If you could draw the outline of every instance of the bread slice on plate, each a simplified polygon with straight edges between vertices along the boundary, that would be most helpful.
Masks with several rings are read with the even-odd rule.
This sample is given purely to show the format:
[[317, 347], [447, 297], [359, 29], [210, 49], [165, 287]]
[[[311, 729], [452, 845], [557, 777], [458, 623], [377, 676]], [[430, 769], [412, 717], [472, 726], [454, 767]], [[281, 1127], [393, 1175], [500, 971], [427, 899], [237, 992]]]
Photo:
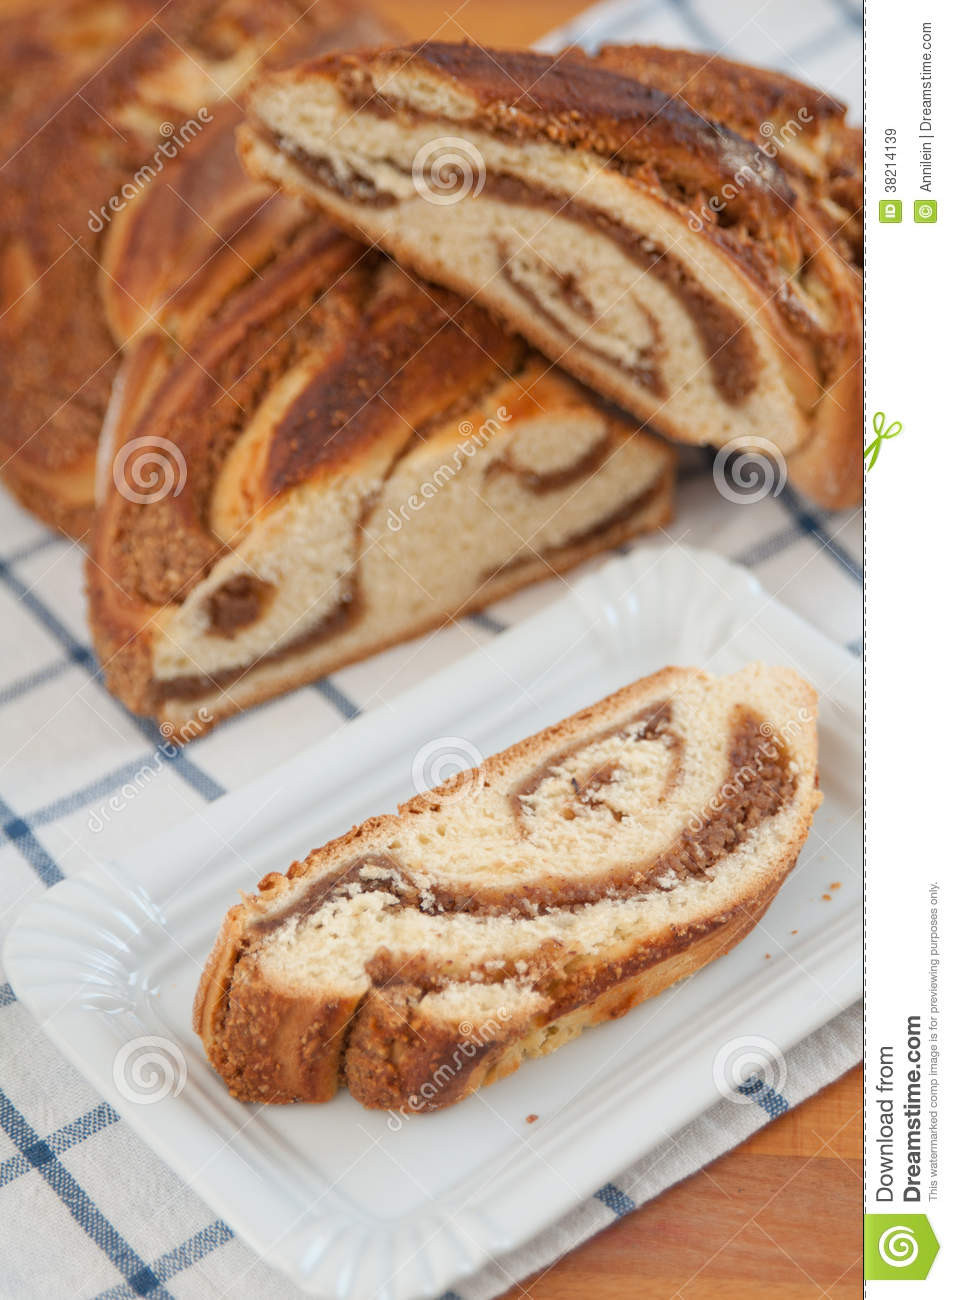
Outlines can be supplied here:
[[87, 567], [92, 632], [109, 687], [133, 711], [157, 717], [169, 732], [187, 740], [226, 716], [457, 617], [670, 519], [674, 474], [672, 448], [605, 408], [475, 304], [421, 283], [314, 216], [308, 223], [271, 224], [272, 255], [255, 276], [221, 296], [213, 258], [167, 306], [179, 347], [163, 332], [145, 331], [127, 348], [100, 448], [100, 498]]
[[317, 202], [335, 219], [387, 249], [402, 265], [468, 296], [475, 295], [552, 359], [642, 420], [678, 441], [764, 449], [765, 439], [785, 459], [792, 482], [827, 507], [859, 501], [861, 486], [861, 282], [858, 268], [861, 136], [845, 125], [843, 104], [782, 76], [687, 52], [618, 47], [592, 59], [575, 50], [555, 56], [431, 42], [395, 49], [323, 58], [263, 79], [251, 97], [251, 119], [239, 132], [244, 159], [251, 172]]
[[793, 670], [756, 664], [720, 679], [693, 668], [665, 668], [407, 802], [397, 814], [372, 818], [280, 874], [271, 873], [227, 916], [195, 996], [194, 1023], [210, 1059], [236, 1098], [255, 1102], [327, 1101], [344, 1086], [366, 1107], [419, 1111], [442, 1108], [575, 1037], [583, 1028], [624, 1013], [728, 950], [755, 926], [794, 866], [817, 806], [816, 694]]

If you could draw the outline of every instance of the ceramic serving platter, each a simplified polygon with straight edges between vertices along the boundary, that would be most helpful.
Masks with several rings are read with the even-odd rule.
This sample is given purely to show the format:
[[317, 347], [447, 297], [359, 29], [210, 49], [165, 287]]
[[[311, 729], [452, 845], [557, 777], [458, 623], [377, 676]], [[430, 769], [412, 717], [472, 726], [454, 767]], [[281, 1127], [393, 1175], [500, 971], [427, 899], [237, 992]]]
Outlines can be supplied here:
[[[432, 1296], [532, 1236], [720, 1098], [725, 1053], [733, 1044], [767, 1040], [781, 1053], [861, 995], [861, 685], [857, 661], [763, 592], [751, 575], [716, 556], [689, 548], [644, 546], [579, 581], [555, 604], [409, 691], [395, 703], [365, 715], [275, 771], [212, 804], [199, 818], [164, 832], [126, 858], [60, 883], [21, 915], [6, 943], [5, 963], [14, 988], [62, 1051], [136, 1130], [253, 1248], [310, 1294], [343, 1300], [401, 1300]], [[825, 800], [798, 865], [758, 929], [727, 956], [618, 1021], [588, 1031], [561, 1050], [442, 1113], [400, 1116], [365, 1111], [345, 1093], [326, 1106], [258, 1108], [233, 1101], [209, 1065], [189, 1023], [194, 988], [223, 916], [240, 892], [370, 814], [386, 811], [413, 793], [423, 763], [440, 776], [457, 756], [486, 755], [667, 664], [689, 664], [724, 673], [755, 659], [793, 665], [820, 690], [820, 768]]]

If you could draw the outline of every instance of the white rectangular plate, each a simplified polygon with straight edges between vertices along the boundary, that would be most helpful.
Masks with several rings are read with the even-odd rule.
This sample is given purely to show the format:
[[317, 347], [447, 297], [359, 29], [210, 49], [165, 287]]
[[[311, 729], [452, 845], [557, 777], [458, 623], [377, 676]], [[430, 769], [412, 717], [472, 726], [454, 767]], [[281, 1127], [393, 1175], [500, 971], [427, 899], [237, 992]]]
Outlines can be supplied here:
[[[785, 1050], [861, 995], [860, 670], [854, 659], [764, 593], [749, 573], [703, 551], [646, 546], [610, 562], [539, 614], [251, 785], [216, 801], [201, 817], [164, 833], [123, 861], [63, 882], [23, 913], [6, 942], [5, 963], [16, 991], [60, 1048], [150, 1145], [259, 1253], [311, 1294], [347, 1300], [401, 1300], [434, 1294], [533, 1235], [719, 1098], [714, 1059], [732, 1038], [759, 1034]], [[403, 1118], [365, 1111], [345, 1093], [326, 1106], [256, 1108], [234, 1102], [209, 1066], [189, 1023], [193, 990], [226, 908], [270, 870], [283, 871], [311, 848], [413, 793], [413, 758], [429, 741], [486, 755], [667, 664], [697, 665], [721, 674], [756, 659], [793, 665], [819, 689], [822, 806], [798, 865], [758, 929], [730, 954], [621, 1020], [585, 1032], [580, 1039], [443, 1113]]]

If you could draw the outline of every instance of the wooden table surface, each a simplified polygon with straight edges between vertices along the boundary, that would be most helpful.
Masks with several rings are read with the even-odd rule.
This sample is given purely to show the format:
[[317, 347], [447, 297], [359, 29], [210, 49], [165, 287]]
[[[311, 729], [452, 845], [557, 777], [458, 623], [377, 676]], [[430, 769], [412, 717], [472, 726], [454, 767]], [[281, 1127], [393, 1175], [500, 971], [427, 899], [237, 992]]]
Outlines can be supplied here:
[[816, 1300], [854, 1300], [862, 1294], [861, 1072], [859, 1066], [809, 1101], [768, 1125], [746, 1143], [603, 1231], [541, 1274], [511, 1288], [504, 1300], [674, 1300]]
[[[812, 1300], [816, 1297], [851, 1300], [862, 1293], [861, 1071], [859, 1067], [798, 1108], [769, 1125], [742, 1146], [602, 1232], [544, 1272], [513, 1287], [504, 1300], [675, 1300]], [[503, 47], [529, 44], [585, 7], [576, 0], [467, 0], [458, 7], [457, 0], [378, 0], [377, 7], [415, 38], [466, 39]]]

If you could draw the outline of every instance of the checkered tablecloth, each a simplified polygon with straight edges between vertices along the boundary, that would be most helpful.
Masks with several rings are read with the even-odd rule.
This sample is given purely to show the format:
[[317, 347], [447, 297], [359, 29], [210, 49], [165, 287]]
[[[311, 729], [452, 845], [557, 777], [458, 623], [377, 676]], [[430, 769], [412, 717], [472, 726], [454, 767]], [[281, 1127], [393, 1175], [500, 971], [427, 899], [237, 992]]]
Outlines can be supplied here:
[[[555, 579], [417, 642], [402, 646], [224, 725], [211, 735], [171, 755], [153, 724], [132, 717], [108, 695], [97, 672], [85, 621], [81, 549], [51, 534], [3, 496], [0, 509], [0, 938], [20, 908], [40, 892], [94, 861], [123, 855], [157, 828], [172, 824], [371, 708], [386, 708], [399, 692], [558, 596], [565, 588]], [[103, 1102], [48, 1042], [0, 974], [0, 1297], [176, 1296], [292, 1296], [296, 1288], [260, 1262]], [[708, 453], [688, 453], [670, 542], [709, 547], [751, 568], [766, 589], [855, 653], [861, 652], [861, 513], [831, 514], [814, 508], [789, 488], [757, 502], [730, 504], [715, 490]], [[856, 120], [862, 103], [861, 6], [853, 0], [643, 0], [611, 0], [572, 23], [563, 37], [590, 46], [609, 40], [642, 40], [714, 50], [816, 81], [848, 101]], [[723, 1102], [526, 1247], [458, 1288], [467, 1300], [494, 1295], [711, 1159], [848, 1068], [860, 1055], [859, 1012], [852, 1007], [789, 1056], [785, 1093], [755, 1089], [748, 1107]], [[148, 765], [151, 774], [118, 814], [102, 815], [107, 803]], [[466, 7], [440, 34], [466, 36]]]

